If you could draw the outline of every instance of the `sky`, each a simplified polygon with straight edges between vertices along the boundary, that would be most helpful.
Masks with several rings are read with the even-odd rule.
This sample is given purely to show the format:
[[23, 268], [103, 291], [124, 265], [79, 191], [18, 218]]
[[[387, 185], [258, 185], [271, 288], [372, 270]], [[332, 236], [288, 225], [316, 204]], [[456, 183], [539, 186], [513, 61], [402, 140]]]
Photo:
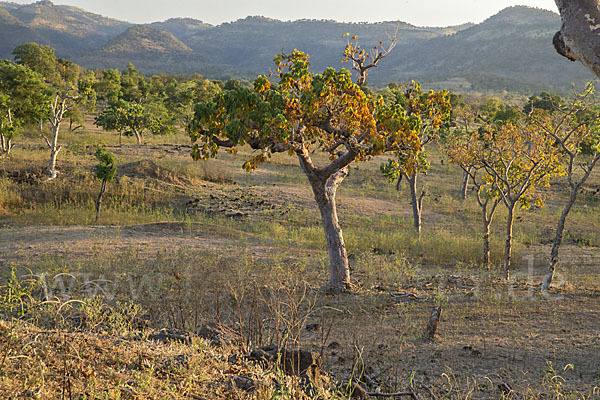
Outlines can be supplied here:
[[[554, 0], [382, 0], [206, 0], [51, 0], [56, 4], [65, 4], [79, 7], [92, 12], [133, 23], [143, 23], [160, 21], [174, 17], [188, 17], [195, 18], [214, 25], [250, 16], [260, 15], [281, 20], [312, 19], [330, 19], [346, 22], [370, 22], [398, 20], [420, 26], [446, 26], [472, 22], [479, 23], [506, 7], [514, 5], [524, 5], [558, 11]], [[31, 3], [33, 0], [11, 0], [19, 4]]]

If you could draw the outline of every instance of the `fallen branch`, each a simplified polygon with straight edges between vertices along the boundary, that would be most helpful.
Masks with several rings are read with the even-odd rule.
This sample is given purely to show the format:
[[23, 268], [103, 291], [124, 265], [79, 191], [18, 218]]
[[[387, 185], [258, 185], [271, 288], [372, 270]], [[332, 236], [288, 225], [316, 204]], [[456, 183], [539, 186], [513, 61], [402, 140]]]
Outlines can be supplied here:
[[386, 393], [372, 392], [367, 392], [367, 395], [373, 397], [412, 397], [412, 399], [417, 400], [419, 400], [418, 399], [415, 393], [411, 391], [407, 391], [409, 392]]

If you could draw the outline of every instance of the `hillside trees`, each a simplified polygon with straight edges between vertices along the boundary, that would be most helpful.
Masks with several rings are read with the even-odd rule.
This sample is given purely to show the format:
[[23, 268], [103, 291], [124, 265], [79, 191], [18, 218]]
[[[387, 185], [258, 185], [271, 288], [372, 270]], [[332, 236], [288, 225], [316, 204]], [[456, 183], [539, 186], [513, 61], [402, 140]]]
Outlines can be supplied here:
[[44, 114], [45, 106], [49, 99], [49, 94], [39, 75], [28, 67], [20, 65], [16, 65], [9, 61], [0, 61], [0, 155], [8, 156], [14, 146], [14, 139], [24, 125], [36, 123]]
[[443, 122], [449, 117], [451, 108], [448, 91], [431, 92], [423, 92], [419, 84], [413, 83], [407, 86], [403, 98], [398, 96], [398, 101], [392, 106], [403, 107], [407, 119], [411, 121], [415, 134], [418, 136], [421, 146], [416, 158], [416, 168], [409, 170], [405, 169], [406, 162], [405, 158], [413, 155], [404, 153], [397, 153], [395, 159], [389, 160], [387, 164], [382, 165], [381, 169], [385, 176], [398, 182], [396, 186], [398, 189], [400, 182], [403, 178], [407, 179], [411, 194], [411, 203], [413, 211], [413, 225], [419, 235], [422, 229], [422, 203], [426, 192], [424, 187], [418, 188], [418, 175], [427, 173], [429, 166], [425, 146], [437, 139]]
[[123, 73], [113, 70], [106, 71], [96, 86], [100, 91], [102, 100], [106, 104], [104, 109], [96, 116], [95, 124], [107, 131], [118, 131], [121, 137], [123, 132], [134, 135], [138, 144], [142, 144], [145, 133], [150, 132], [154, 134], [166, 134], [174, 132], [176, 121], [176, 115], [168, 110], [167, 105], [168, 93], [165, 92], [165, 85], [158, 79], [148, 79], [138, 72], [131, 62]]
[[[330, 260], [330, 286], [336, 290], [342, 290], [350, 284], [350, 274], [346, 249], [337, 214], [336, 193], [339, 186], [348, 175], [351, 163], [369, 160], [375, 156], [390, 152], [406, 154], [404, 168], [412, 173], [415, 167], [415, 159], [420, 150], [417, 121], [407, 117], [404, 109], [398, 105], [385, 105], [382, 99], [374, 97], [353, 81], [350, 71], [329, 68], [319, 75], [309, 71], [309, 62], [306, 54], [296, 51], [275, 56], [277, 85], [273, 85], [265, 76], [258, 76], [252, 88], [239, 87], [221, 92], [211, 101], [197, 104], [194, 118], [190, 126], [194, 159], [208, 159], [216, 156], [222, 147], [234, 151], [238, 146], [249, 145], [256, 152], [243, 166], [250, 172], [276, 153], [285, 153], [296, 156], [310, 183], [320, 212]], [[312, 158], [315, 150], [324, 153], [330, 161], [321, 166]], [[375, 55], [374, 59], [358, 59], [366, 65], [382, 58]], [[364, 69], [357, 82], [365, 82], [367, 69]], [[346, 51], [361, 51], [357, 45]]]
[[50, 151], [49, 161], [46, 170], [52, 180], [58, 173], [56, 166], [57, 156], [63, 148], [58, 142], [61, 125], [66, 117], [77, 107], [81, 105], [92, 107], [95, 103], [95, 94], [93, 88], [94, 74], [90, 72], [84, 72], [78, 65], [63, 59], [57, 59], [54, 54], [54, 49], [47, 46], [41, 46], [35, 43], [30, 43], [16, 47], [13, 53], [17, 63], [28, 67], [39, 73], [44, 79], [47, 85], [54, 92], [47, 108], [47, 118], [51, 126], [51, 137], [42, 135]]

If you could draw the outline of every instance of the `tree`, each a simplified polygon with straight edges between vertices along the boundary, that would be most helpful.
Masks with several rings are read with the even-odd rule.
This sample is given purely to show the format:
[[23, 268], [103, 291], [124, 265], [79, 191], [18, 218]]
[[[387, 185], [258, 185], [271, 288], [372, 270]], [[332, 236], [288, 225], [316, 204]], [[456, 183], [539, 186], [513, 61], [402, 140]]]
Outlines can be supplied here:
[[[593, 84], [588, 84], [587, 88], [573, 100], [571, 104], [560, 112], [552, 114], [547, 112], [532, 113], [528, 116], [531, 122], [553, 139], [559, 148], [564, 158], [566, 179], [570, 190], [569, 198], [563, 208], [556, 230], [550, 255], [548, 271], [541, 285], [542, 290], [548, 290], [554, 276], [556, 268], [559, 262], [559, 249], [562, 243], [563, 234], [567, 217], [576, 201], [578, 194], [590, 176], [593, 170], [600, 159], [600, 111], [591, 107], [591, 98], [594, 92]], [[578, 161], [584, 152], [584, 161]]]
[[481, 209], [482, 215], [483, 241], [483, 264], [489, 267], [491, 247], [490, 244], [491, 233], [490, 228], [498, 206], [501, 200], [498, 192], [494, 186], [494, 178], [488, 175], [479, 157], [479, 152], [482, 146], [480, 142], [483, 138], [481, 133], [492, 128], [483, 126], [478, 130], [456, 130], [445, 139], [443, 148], [449, 158], [450, 162], [461, 167], [464, 173], [472, 182], [476, 190], [476, 196], [477, 202]]
[[48, 100], [48, 93], [38, 74], [27, 67], [20, 65], [16, 65], [6, 59], [0, 63], [0, 153], [7, 156], [9, 155], [14, 146], [14, 139], [24, 125], [36, 123], [44, 114], [44, 106]]
[[68, 60], [58, 59], [54, 56], [54, 49], [48, 46], [41, 46], [34, 43], [30, 43], [16, 47], [14, 52], [16, 63], [29, 67], [35, 71], [39, 71], [48, 86], [54, 93], [48, 107], [47, 116], [51, 126], [51, 134], [50, 139], [41, 133], [50, 151], [50, 158], [46, 169], [50, 179], [55, 178], [58, 173], [56, 166], [57, 157], [62, 149], [58, 142], [61, 125], [67, 115], [77, 107], [83, 104], [93, 107], [95, 103], [95, 95], [93, 88], [95, 77], [92, 72], [84, 73], [79, 66]]
[[[426, 145], [438, 139], [442, 122], [449, 117], [451, 108], [450, 104], [449, 93], [445, 91], [424, 93], [419, 84], [412, 83], [407, 86], [403, 101], [406, 118], [410, 120], [414, 128], [414, 133], [418, 135], [421, 146], [416, 158], [416, 167], [411, 171], [405, 169], [406, 162], [405, 158], [411, 154], [398, 153], [394, 159], [381, 167], [383, 174], [392, 180], [397, 180], [396, 189], [404, 177], [408, 182], [411, 194], [411, 203], [413, 211], [413, 225], [419, 235], [422, 229], [422, 203], [426, 192], [423, 186], [418, 190], [418, 173], [426, 174], [430, 165], [427, 160]], [[396, 106], [402, 106], [399, 101]]]
[[127, 70], [120, 74], [114, 70], [106, 71], [97, 86], [101, 91], [101, 99], [107, 104], [95, 119], [95, 124], [107, 131], [118, 131], [121, 138], [123, 132], [134, 135], [138, 144], [142, 144], [145, 133], [150, 131], [154, 134], [166, 134], [173, 133], [175, 129], [177, 114], [167, 109], [168, 95], [165, 91], [165, 81], [171, 78], [160, 75], [154, 77], [150, 81], [138, 72], [130, 62]]
[[[416, 133], [417, 121], [406, 117], [405, 110], [399, 106], [386, 106], [383, 100], [365, 92], [361, 86], [353, 82], [351, 73], [347, 70], [326, 69], [322, 74], [310, 73], [308, 55], [296, 50], [289, 54], [280, 54], [275, 57], [277, 85], [272, 85], [266, 76], [258, 76], [252, 88], [238, 87], [218, 93], [212, 101], [197, 104], [194, 119], [188, 128], [193, 142], [192, 156], [195, 160], [214, 158], [222, 147], [234, 151], [237, 147], [248, 145], [257, 152], [243, 165], [250, 172], [269, 159], [273, 153], [283, 152], [296, 156], [311, 185], [321, 215], [330, 261], [330, 286], [336, 290], [342, 290], [350, 284], [348, 258], [336, 208], [336, 191], [349, 172], [349, 167], [353, 162], [366, 161], [378, 155], [390, 152], [414, 155], [406, 158], [406, 170], [413, 171], [416, 155], [420, 150], [419, 138]], [[315, 165], [311, 154], [318, 150], [329, 156], [329, 162], [322, 166]], [[346, 51], [361, 51], [355, 41], [351, 41]], [[358, 81], [364, 83], [366, 78], [364, 70]], [[372, 61], [382, 59], [376, 55]]]
[[95, 156], [99, 163], [95, 168], [95, 177], [101, 180], [101, 187], [96, 203], [96, 222], [98, 221], [102, 198], [106, 190], [106, 184], [114, 179], [117, 169], [115, 162], [114, 155], [107, 151], [105, 147], [99, 147], [96, 152]]
[[[505, 250], [504, 255], [504, 277], [509, 280], [510, 276], [513, 234], [516, 206], [527, 209], [533, 205], [542, 206], [544, 201], [539, 189], [548, 186], [551, 177], [561, 173], [560, 151], [553, 138], [549, 136], [542, 130], [532, 124], [521, 126], [510, 124], [504, 124], [497, 127], [491, 126], [486, 129], [481, 129], [470, 137], [468, 144], [458, 151], [465, 153], [455, 157], [461, 166], [471, 166], [484, 174], [480, 178], [480, 189], [485, 189], [485, 196], [491, 198], [498, 197], [507, 209]], [[484, 219], [484, 228], [489, 228], [495, 207], [494, 203]], [[480, 205], [485, 213], [487, 204], [484, 200]]]
[[523, 109], [523, 113], [529, 114], [536, 110], [544, 110], [549, 112], [553, 112], [558, 111], [565, 106], [562, 98], [558, 95], [546, 92], [542, 92], [537, 96], [531, 96]]
[[[469, 137], [472, 135], [475, 130], [475, 124], [479, 118], [479, 111], [471, 105], [462, 101], [452, 105], [452, 118], [456, 127], [454, 130], [448, 130], [446, 140], [450, 139], [449, 143], [443, 143], [443, 148], [452, 150], [457, 145], [455, 142], [456, 136]], [[472, 167], [469, 163], [459, 164], [463, 170], [463, 177], [461, 183], [460, 198], [466, 201]]]

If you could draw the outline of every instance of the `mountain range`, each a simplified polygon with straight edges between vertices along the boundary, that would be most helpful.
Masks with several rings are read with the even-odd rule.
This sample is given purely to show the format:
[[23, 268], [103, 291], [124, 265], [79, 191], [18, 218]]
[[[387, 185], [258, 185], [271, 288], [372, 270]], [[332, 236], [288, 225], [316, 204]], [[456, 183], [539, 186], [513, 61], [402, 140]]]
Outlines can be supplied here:
[[397, 46], [369, 78], [370, 85], [381, 85], [394, 81], [420, 80], [430, 87], [444, 87], [460, 91], [511, 91], [528, 92], [544, 90], [563, 92], [594, 78], [592, 74], [580, 64], [570, 62], [556, 53], [551, 39], [560, 26], [560, 16], [550, 11], [520, 6], [507, 8], [481, 23], [447, 27], [418, 27], [404, 22], [392, 21], [373, 23], [344, 23], [328, 20], [309, 20], [283, 21], [256, 16], [214, 26], [192, 18], [179, 18], [143, 25], [137, 25], [91, 13], [75, 7], [56, 5], [47, 0], [30, 4], [0, 3], [0, 58], [12, 58], [12, 50], [18, 45], [32, 41], [53, 46], [58, 56], [70, 59], [88, 68], [123, 68], [131, 61], [144, 73], [200, 73], [211, 79], [225, 79], [232, 77], [251, 79], [274, 69], [272, 61], [274, 54], [298, 49], [309, 53], [313, 71], [318, 72], [329, 66], [349, 68], [340, 62], [347, 39], [341, 37], [346, 33], [359, 36], [360, 44], [368, 48], [396, 34]]

